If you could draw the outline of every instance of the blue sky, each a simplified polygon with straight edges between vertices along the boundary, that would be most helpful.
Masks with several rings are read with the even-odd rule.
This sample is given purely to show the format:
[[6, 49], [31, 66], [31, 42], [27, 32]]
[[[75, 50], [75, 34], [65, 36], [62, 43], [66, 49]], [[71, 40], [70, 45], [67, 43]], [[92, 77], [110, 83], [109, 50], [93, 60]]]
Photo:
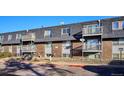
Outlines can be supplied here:
[[53, 26], [58, 25], [61, 23], [59, 22], [64, 22], [66, 24], [73, 23], [82, 22], [84, 21], [95, 20], [107, 18], [111, 18], [113, 16], [0, 16], [0, 32], [10, 32], [22, 30], [28, 29], [37, 28], [44, 26]]

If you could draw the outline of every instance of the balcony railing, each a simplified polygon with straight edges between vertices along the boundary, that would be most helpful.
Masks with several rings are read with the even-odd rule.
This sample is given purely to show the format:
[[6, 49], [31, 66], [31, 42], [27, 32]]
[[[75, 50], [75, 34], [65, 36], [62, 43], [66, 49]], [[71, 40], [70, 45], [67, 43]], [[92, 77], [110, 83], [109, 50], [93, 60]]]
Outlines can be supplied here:
[[96, 44], [98, 45], [84, 45], [83, 48], [84, 53], [85, 51], [89, 52], [93, 51], [94, 52], [101, 51], [102, 47], [101, 49], [101, 44]]
[[28, 46], [22, 46], [21, 49], [22, 52], [36, 52], [36, 47], [30, 45]]
[[113, 45], [124, 45], [124, 43], [114, 42]]
[[87, 27], [83, 28], [83, 34], [84, 36], [89, 35], [101, 35], [103, 31], [103, 27], [94, 27], [90, 28]]
[[22, 36], [22, 41], [35, 41], [35, 35], [31, 33], [27, 34]]

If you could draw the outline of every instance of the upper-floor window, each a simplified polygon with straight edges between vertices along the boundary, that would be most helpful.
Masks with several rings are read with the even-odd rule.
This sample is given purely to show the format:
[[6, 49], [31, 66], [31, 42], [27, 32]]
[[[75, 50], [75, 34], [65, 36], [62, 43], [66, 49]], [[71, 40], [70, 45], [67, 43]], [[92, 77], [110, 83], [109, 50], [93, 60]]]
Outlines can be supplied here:
[[51, 37], [51, 30], [45, 30], [44, 35], [44, 37]]
[[124, 30], [124, 21], [122, 21], [122, 27]]
[[112, 27], [113, 30], [118, 29], [119, 29], [119, 23], [120, 22], [117, 21], [113, 22]]
[[62, 35], [70, 35], [70, 28], [62, 28], [61, 31]]
[[0, 36], [0, 41], [2, 41], [2, 36]]
[[12, 38], [12, 35], [8, 35], [8, 40], [9, 42]]
[[112, 30], [120, 30], [124, 29], [124, 21], [114, 21], [116, 22], [112, 22]]
[[0, 41], [3, 41], [4, 40], [4, 36], [2, 36], [4, 35], [0, 36]]
[[21, 39], [21, 34], [16, 34], [16, 40]]

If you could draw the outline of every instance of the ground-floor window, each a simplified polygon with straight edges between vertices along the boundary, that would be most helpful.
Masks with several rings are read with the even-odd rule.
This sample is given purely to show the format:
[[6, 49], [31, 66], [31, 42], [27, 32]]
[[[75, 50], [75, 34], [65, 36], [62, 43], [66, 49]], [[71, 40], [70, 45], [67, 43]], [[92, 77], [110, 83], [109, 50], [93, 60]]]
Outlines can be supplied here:
[[124, 53], [122, 54], [117, 53], [113, 54], [113, 59], [124, 59]]
[[9, 52], [12, 53], [12, 46], [9, 46]]
[[19, 56], [20, 56], [21, 52], [21, 46], [17, 46], [16, 55]]
[[52, 55], [52, 42], [49, 42], [45, 44], [45, 57], [48, 57]]
[[124, 59], [124, 38], [117, 38], [119, 39], [114, 39], [112, 45], [112, 58], [115, 59]]
[[62, 56], [65, 57], [70, 57], [71, 53], [71, 41], [65, 41], [64, 43], [63, 41], [62, 48]]

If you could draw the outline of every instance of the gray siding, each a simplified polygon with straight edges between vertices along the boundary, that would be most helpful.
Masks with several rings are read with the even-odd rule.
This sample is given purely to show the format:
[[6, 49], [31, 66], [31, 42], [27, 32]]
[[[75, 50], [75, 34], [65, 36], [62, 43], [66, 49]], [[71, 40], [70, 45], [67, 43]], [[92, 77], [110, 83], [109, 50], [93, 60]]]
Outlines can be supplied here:
[[[52, 41], [59, 41], [74, 40], [78, 40], [73, 36], [80, 33], [79, 32], [83, 31], [82, 30], [83, 25], [94, 24], [98, 23], [98, 21], [96, 20], [94, 21], [84, 22], [72, 24], [62, 25], [50, 27], [46, 27], [34, 29], [30, 29], [29, 32], [31, 32], [35, 33], [36, 37], [35, 43], [45, 42]], [[113, 18], [105, 19], [101, 20], [101, 24], [102, 24], [104, 28], [103, 31], [103, 39], [111, 38], [115, 38], [124, 37], [124, 30], [116, 31], [112, 31], [112, 22], [118, 20], [124, 20], [124, 17], [115, 17], [117, 18]], [[16, 40], [16, 36], [17, 32], [18, 34], [22, 33], [20, 34], [25, 34], [26, 32], [26, 30], [22, 30], [24, 31], [11, 32], [7, 33], [3, 33], [0, 35], [4, 35], [4, 39], [2, 43], [5, 44], [19, 44], [20, 42], [20, 40]], [[61, 28], [65, 28], [63, 27], [69, 27], [70, 29], [70, 36], [61, 36]], [[44, 38], [44, 31], [47, 30], [51, 30], [52, 32], [52, 37], [48, 38]], [[12, 36], [12, 40], [8, 41], [8, 35], [11, 34]]]

